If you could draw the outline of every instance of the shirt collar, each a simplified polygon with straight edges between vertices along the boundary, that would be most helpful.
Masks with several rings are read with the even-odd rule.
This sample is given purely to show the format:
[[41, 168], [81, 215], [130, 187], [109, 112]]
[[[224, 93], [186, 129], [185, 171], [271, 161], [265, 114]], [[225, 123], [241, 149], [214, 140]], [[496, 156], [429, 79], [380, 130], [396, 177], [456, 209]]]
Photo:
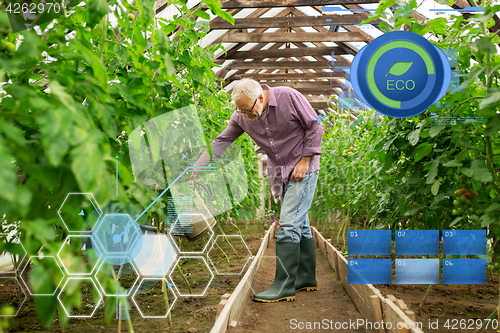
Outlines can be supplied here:
[[261, 87], [264, 89], [269, 91], [268, 102], [268, 108], [267, 108], [268, 110], [270, 106], [276, 107], [277, 106], [276, 97], [274, 93], [274, 88], [270, 87], [269, 86], [265, 84], [261, 84]]

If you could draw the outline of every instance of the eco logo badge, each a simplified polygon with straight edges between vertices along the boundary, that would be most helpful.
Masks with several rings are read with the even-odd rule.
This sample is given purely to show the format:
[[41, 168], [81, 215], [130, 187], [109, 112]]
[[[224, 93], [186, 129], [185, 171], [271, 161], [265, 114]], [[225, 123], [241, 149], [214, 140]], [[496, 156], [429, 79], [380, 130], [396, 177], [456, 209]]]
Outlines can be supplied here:
[[394, 31], [382, 35], [360, 50], [354, 59], [351, 68], [351, 77], [354, 90], [363, 100], [380, 113], [391, 117], [400, 118], [410, 117], [420, 114], [441, 98], [446, 92], [450, 84], [451, 76], [451, 70], [446, 55], [437, 47], [421, 36], [411, 32], [403, 31]]

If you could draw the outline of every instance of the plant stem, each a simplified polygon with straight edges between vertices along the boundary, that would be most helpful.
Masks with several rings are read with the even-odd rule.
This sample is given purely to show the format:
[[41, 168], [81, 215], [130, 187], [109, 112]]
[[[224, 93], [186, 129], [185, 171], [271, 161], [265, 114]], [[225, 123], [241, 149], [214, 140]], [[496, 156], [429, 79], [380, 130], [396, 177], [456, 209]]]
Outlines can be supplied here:
[[183, 278], [188, 288], [190, 294], [192, 294], [191, 288], [189, 282], [186, 277], [183, 273], [180, 267], [180, 265], [177, 265], [178, 270], [181, 275]]
[[61, 331], [63, 333], [65, 332], [65, 330], [61, 317], [60, 305], [58, 303], [57, 308], [58, 317]]
[[[489, 320], [493, 319], [497, 314], [498, 310], [497, 308], [485, 319], [491, 319]], [[473, 333], [478, 333], [482, 331], [486, 321], [483, 320], [482, 323], [481, 327], [475, 330]]]
[[166, 310], [168, 313], [169, 325], [171, 329], [172, 327], [172, 321], [171, 314], [169, 310], [170, 306], [169, 307], [169, 302], [168, 298], [167, 289], [165, 285], [165, 280], [162, 279], [162, 286], [164, 297], [164, 299], [166, 303]]
[[[225, 232], [224, 232], [219, 223], [216, 222], [216, 224], [218, 227], [222, 235], [226, 236]], [[233, 250], [236, 254], [237, 252], [232, 245], [229, 240], [228, 237], [225, 237], [227, 242]]]
[[230, 262], [230, 261], [227, 255], [217, 243], [215, 243], [216, 245], [219, 249], [224, 255], [225, 256], [228, 263]]
[[428, 296], [429, 295], [432, 288], [433, 284], [429, 284], [429, 285], [427, 289], [423, 299], [420, 305], [419, 306], [420, 309], [422, 309], [425, 304], [425, 302]]
[[104, 48], [105, 42], [106, 42], [107, 24], [107, 15], [104, 15], [102, 19], [102, 33], [100, 47], [100, 57], [101, 61], [103, 60]]
[[134, 333], [134, 331], [132, 323], [130, 316], [127, 316], [127, 320], [128, 328], [129, 333]]

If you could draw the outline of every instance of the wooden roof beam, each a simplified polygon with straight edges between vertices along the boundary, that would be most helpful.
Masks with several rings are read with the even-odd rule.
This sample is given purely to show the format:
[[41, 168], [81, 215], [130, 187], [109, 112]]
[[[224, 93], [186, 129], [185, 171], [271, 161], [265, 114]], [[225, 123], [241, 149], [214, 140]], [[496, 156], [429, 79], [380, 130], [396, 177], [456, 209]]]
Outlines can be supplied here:
[[258, 59], [271, 58], [290, 57], [313, 56], [331, 55], [332, 50], [337, 55], [350, 54], [341, 48], [337, 47], [307, 47], [305, 48], [290, 48], [278, 49], [258, 50], [242, 51], [236, 52], [230, 55], [224, 56], [217, 59]]
[[372, 0], [267, 0], [263, 1], [257, 0], [231, 0], [222, 2], [222, 8], [226, 9], [235, 8], [243, 8], [282, 7], [310, 6], [318, 6], [337, 5], [356, 4], [377, 3], [380, 1]]
[[305, 80], [316, 79], [314, 80], [326, 79], [330, 79], [331, 77], [340, 78], [345, 78], [345, 72], [327, 72], [322, 71], [314, 73], [309, 72], [305, 73], [272, 73], [252, 74], [254, 73], [246, 74], [235, 74], [231, 76], [231, 80], [239, 80], [243, 78], [252, 78], [258, 81], [261, 80], [269, 80], [267, 81], [276, 80], [299, 80], [297, 79]]
[[[302, 69], [317, 69], [321, 70], [330, 68], [330, 61], [325, 60], [323, 61], [247, 61], [235, 61], [230, 64], [228, 64], [227, 69], [247, 69], [245, 70], [254, 69], [260, 70], [267, 69], [293, 69], [297, 68]], [[345, 61], [336, 61], [335, 64], [337, 66], [350, 66], [350, 62], [343, 60]]]
[[328, 32], [307, 33], [309, 32], [285, 33], [280, 34], [274, 33], [234, 33], [221, 36], [223, 42], [233, 42], [240, 43], [238, 42], [257, 43], [267, 43], [306, 42], [365, 42], [366, 38], [360, 32], [332, 32], [326, 31]]
[[311, 16], [281, 17], [259, 18], [255, 19], [241, 18], [237, 18], [234, 25], [219, 17], [211, 21], [210, 24], [211, 29], [236, 29], [259, 28], [266, 28], [264, 29], [272, 28], [295, 27], [306, 27], [325, 26], [327, 25], [326, 18], [330, 19], [332, 24], [359, 24], [367, 18], [361, 14], [354, 14], [352, 15], [339, 15], [317, 16]]

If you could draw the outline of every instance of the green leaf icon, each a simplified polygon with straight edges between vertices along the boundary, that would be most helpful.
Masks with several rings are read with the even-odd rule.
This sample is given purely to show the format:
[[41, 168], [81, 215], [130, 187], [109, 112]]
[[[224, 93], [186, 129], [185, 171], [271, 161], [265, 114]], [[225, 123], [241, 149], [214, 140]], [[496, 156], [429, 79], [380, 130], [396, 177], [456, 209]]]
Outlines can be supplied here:
[[399, 76], [404, 74], [409, 70], [413, 63], [414, 62], [398, 62], [394, 64], [393, 64], [389, 71], [385, 76], [386, 76], [389, 74], [395, 75]]

